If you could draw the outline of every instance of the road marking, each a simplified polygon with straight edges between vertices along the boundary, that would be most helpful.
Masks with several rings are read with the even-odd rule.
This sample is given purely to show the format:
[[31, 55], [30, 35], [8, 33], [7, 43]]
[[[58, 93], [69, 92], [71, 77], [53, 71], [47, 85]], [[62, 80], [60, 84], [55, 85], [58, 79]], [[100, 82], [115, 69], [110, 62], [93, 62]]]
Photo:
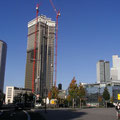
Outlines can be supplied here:
[[23, 112], [27, 115], [28, 119], [29, 120], [31, 120], [30, 116], [27, 111], [22, 110], [24, 111]]

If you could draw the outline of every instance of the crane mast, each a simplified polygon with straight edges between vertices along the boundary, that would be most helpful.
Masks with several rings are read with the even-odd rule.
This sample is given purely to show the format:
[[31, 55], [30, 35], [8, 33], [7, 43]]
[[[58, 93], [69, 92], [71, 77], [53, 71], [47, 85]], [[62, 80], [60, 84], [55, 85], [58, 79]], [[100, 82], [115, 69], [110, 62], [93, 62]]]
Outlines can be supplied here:
[[55, 78], [54, 85], [56, 88], [57, 76], [57, 51], [58, 43], [57, 45], [58, 39], [58, 18], [60, 15], [60, 11], [57, 11], [57, 10], [54, 5], [52, 1], [53, 0], [49, 0], [56, 14], [56, 24], [55, 31], [56, 35], [55, 33], [55, 41], [56, 39], [55, 43], [56, 41], [55, 46]]
[[34, 45], [34, 49], [33, 62], [33, 67], [32, 80], [32, 91], [34, 94], [35, 89], [34, 91], [35, 87], [34, 89], [35, 85], [35, 76], [36, 62], [36, 49], [37, 39], [38, 25], [38, 18], [39, 8], [39, 4], [37, 4], [36, 9], [36, 18], [35, 31], [35, 36]]

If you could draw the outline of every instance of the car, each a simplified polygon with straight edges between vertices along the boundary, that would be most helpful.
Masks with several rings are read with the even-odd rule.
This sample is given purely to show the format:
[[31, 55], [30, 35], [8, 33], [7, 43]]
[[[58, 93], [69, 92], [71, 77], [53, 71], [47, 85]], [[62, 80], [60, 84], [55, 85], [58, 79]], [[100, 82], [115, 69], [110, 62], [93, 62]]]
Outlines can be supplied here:
[[35, 107], [41, 107], [42, 106], [41, 103], [37, 103], [36, 105], [35, 103]]

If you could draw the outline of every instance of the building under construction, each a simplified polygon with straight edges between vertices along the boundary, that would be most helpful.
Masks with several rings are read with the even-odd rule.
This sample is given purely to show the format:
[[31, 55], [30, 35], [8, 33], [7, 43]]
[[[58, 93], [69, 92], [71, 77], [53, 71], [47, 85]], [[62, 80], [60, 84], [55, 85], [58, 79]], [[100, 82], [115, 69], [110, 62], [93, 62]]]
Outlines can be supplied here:
[[[53, 85], [53, 81], [54, 63], [54, 48], [55, 30], [55, 21], [53, 21], [45, 16], [41, 15], [42, 16], [38, 16], [38, 20], [34, 19], [32, 21], [28, 22], [28, 33], [27, 50], [27, 55], [26, 66], [25, 83], [25, 88], [32, 89], [33, 89], [34, 86], [34, 91], [36, 94], [40, 94], [43, 97], [46, 90], [48, 92], [51, 88]], [[33, 80], [33, 71], [35, 76], [34, 79], [34, 84], [32, 84]], [[33, 63], [35, 60], [35, 69], [33, 69]], [[34, 45], [35, 39], [36, 36], [36, 46]], [[35, 56], [34, 57], [34, 52], [36, 52]], [[36, 27], [36, 23], [37, 25], [37, 30]]]

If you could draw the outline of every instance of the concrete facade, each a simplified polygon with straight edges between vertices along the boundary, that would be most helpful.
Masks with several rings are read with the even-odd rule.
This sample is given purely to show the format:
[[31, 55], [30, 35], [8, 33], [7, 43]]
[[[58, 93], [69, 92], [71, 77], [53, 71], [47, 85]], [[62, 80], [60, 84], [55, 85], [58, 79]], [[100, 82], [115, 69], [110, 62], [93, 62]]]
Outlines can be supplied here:
[[0, 90], [3, 91], [4, 83], [5, 69], [6, 59], [7, 49], [7, 45], [4, 41], [0, 40]]
[[[37, 94], [41, 94], [39, 95], [44, 96], [44, 94], [45, 88], [48, 92], [50, 90], [53, 84], [53, 80], [54, 62], [54, 47], [55, 29], [55, 22], [45, 16], [42, 15], [38, 17], [38, 23], [37, 38], [36, 55], [35, 75], [35, 93]], [[27, 55], [26, 66], [25, 83], [25, 88], [33, 89], [32, 88], [32, 81], [33, 63], [33, 58], [34, 52], [33, 54], [34, 49], [35, 31], [35, 29], [36, 19], [34, 19], [28, 23], [28, 33], [27, 50]]]
[[108, 61], [101, 60], [97, 62], [97, 83], [111, 82], [110, 81], [110, 68], [109, 61]]
[[6, 104], [13, 103], [14, 99], [14, 97], [18, 95], [19, 94], [23, 94], [27, 92], [28, 93], [32, 93], [32, 91], [28, 89], [20, 88], [12, 86], [8, 86], [6, 87], [6, 91], [5, 102]]
[[113, 67], [111, 69], [111, 77], [112, 81], [116, 81], [120, 82], [120, 57], [117, 56], [119, 55], [113, 55], [112, 58], [113, 63]]

